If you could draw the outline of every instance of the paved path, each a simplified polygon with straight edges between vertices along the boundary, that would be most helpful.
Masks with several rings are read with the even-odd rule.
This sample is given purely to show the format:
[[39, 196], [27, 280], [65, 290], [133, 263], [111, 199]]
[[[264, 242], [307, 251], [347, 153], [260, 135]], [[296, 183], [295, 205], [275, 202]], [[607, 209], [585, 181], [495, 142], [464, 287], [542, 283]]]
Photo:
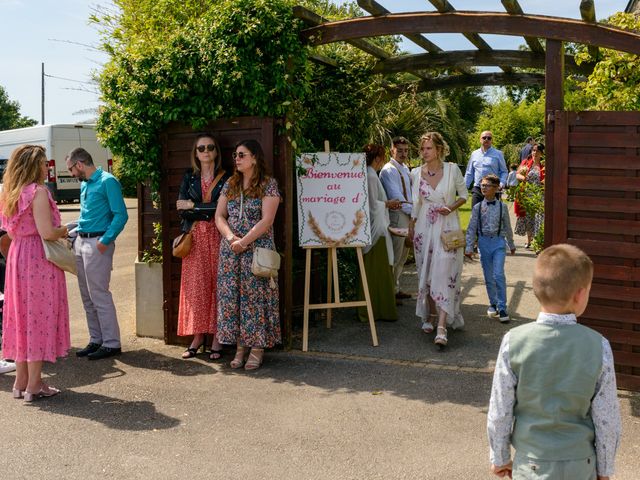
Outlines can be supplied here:
[[[92, 362], [72, 356], [46, 368], [49, 383], [64, 389], [60, 396], [28, 404], [11, 398], [12, 374], [0, 375], [0, 401], [2, 444], [0, 451], [0, 479], [60, 478], [67, 479], [375, 479], [489, 479], [485, 425], [493, 362], [501, 336], [508, 328], [534, 318], [537, 307], [530, 291], [531, 254], [522, 251], [507, 260], [510, 307], [515, 319], [508, 327], [485, 317], [485, 295], [477, 262], [464, 266], [466, 331], [452, 334], [450, 348], [438, 353], [428, 337], [419, 331], [410, 301], [401, 308], [401, 322], [378, 325], [381, 347], [370, 347], [368, 329], [348, 314], [339, 316], [333, 329], [328, 332], [319, 321], [314, 322], [308, 355], [298, 351], [270, 353], [263, 368], [254, 373], [236, 372], [224, 364], [210, 362], [201, 356], [188, 362], [177, 359], [184, 349], [134, 335], [133, 262], [136, 255], [136, 211], [132, 207], [125, 233], [119, 237], [112, 283], [122, 326], [125, 353], [118, 358]], [[636, 479], [640, 470], [640, 395], [619, 392], [624, 416], [624, 437], [618, 460], [618, 479]], [[75, 279], [68, 276], [74, 350], [83, 347], [88, 339]], [[406, 289], [415, 292], [415, 276], [409, 268], [403, 279]], [[63, 215], [67, 221], [78, 212], [68, 211]]]

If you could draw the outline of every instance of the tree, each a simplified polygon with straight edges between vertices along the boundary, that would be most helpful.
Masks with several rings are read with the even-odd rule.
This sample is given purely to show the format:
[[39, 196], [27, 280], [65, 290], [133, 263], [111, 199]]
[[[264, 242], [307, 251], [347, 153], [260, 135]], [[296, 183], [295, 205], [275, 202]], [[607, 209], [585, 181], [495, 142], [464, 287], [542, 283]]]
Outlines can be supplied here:
[[6, 91], [1, 85], [0, 87], [0, 130], [4, 130], [27, 127], [37, 124], [36, 120], [20, 115], [20, 106], [18, 102], [10, 100]]
[[[592, 58], [586, 46], [579, 46], [577, 50], [576, 59], [578, 63], [586, 61], [597, 61], [594, 70], [589, 76], [586, 82], [579, 84], [579, 90], [572, 92], [568, 99], [569, 106], [574, 110], [574, 105], [581, 109], [636, 111], [640, 110], [640, 56], [614, 50], [603, 48], [598, 49], [598, 58]], [[640, 31], [640, 15], [636, 14], [616, 13], [604, 22], [615, 27], [636, 32]]]
[[544, 129], [544, 96], [533, 102], [522, 101], [516, 105], [508, 96], [502, 96], [493, 102], [480, 116], [475, 129], [469, 140], [470, 144], [477, 148], [481, 132], [488, 130], [492, 131], [494, 138], [493, 143], [495, 147], [504, 151], [507, 163], [519, 163], [518, 146], [523, 143], [528, 136], [536, 138], [542, 136]]

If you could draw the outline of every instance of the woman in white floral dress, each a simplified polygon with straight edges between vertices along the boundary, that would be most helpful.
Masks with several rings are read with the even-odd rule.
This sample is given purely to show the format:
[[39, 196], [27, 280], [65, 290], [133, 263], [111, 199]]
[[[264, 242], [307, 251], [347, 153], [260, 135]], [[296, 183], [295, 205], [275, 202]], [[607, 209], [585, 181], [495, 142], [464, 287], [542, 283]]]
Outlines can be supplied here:
[[420, 149], [424, 164], [411, 172], [412, 181], [413, 203], [412, 218], [408, 233], [414, 242], [415, 257], [419, 283], [416, 313], [422, 320], [422, 330], [426, 333], [431, 333], [434, 329], [434, 321], [437, 321], [437, 334], [433, 342], [444, 347], [447, 343], [447, 326], [457, 330], [465, 325], [460, 310], [460, 286], [463, 261], [463, 249], [445, 251], [441, 238], [442, 233], [461, 229], [457, 209], [465, 203], [468, 195], [463, 177], [457, 165], [443, 161], [449, 152], [449, 148], [439, 132], [430, 132], [421, 136]]

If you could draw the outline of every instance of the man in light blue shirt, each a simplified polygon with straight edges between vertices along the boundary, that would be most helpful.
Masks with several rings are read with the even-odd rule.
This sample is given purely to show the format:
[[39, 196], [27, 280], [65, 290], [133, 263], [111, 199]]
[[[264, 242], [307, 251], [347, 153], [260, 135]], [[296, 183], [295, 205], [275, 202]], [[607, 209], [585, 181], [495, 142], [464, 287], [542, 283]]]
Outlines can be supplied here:
[[[379, 177], [389, 200], [399, 200], [401, 204], [401, 209], [389, 211], [390, 226], [395, 228], [408, 229], [411, 216], [412, 204], [411, 181], [409, 168], [405, 164], [409, 155], [409, 141], [403, 137], [395, 137], [392, 141], [391, 154], [392, 158], [382, 168]], [[404, 237], [393, 235], [392, 240], [394, 252], [394, 262], [393, 271], [397, 301], [411, 297], [411, 295], [401, 291], [399, 280], [410, 249], [405, 244]]]
[[[503, 154], [500, 150], [495, 149], [492, 145], [493, 136], [491, 131], [483, 131], [480, 138], [481, 147], [472, 153], [467, 166], [465, 177], [466, 189], [470, 189], [473, 182], [472, 199], [472, 207], [483, 200], [483, 195], [480, 188], [482, 178], [492, 173], [500, 178], [500, 190], [502, 190], [506, 184], [508, 173]], [[495, 197], [500, 198], [499, 194]]]
[[78, 274], [79, 287], [86, 315], [90, 337], [89, 344], [75, 354], [80, 357], [86, 356], [91, 360], [106, 358], [121, 353], [121, 342], [116, 310], [109, 287], [115, 247], [115, 239], [125, 226], [128, 216], [122, 193], [120, 184], [114, 176], [95, 166], [90, 154], [82, 148], [76, 148], [66, 157], [66, 165], [71, 175], [82, 181], [80, 197], [81, 205], [76, 238], [74, 245]]

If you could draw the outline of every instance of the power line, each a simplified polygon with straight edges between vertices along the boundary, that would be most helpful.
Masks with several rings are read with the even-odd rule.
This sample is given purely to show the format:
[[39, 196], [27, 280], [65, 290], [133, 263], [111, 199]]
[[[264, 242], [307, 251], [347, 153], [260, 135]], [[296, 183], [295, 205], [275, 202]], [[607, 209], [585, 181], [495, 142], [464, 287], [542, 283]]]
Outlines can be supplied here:
[[95, 85], [97, 83], [94, 81], [83, 81], [56, 76], [48, 74], [44, 74], [45, 78], [46, 77], [57, 79], [74, 82], [79, 83]]

